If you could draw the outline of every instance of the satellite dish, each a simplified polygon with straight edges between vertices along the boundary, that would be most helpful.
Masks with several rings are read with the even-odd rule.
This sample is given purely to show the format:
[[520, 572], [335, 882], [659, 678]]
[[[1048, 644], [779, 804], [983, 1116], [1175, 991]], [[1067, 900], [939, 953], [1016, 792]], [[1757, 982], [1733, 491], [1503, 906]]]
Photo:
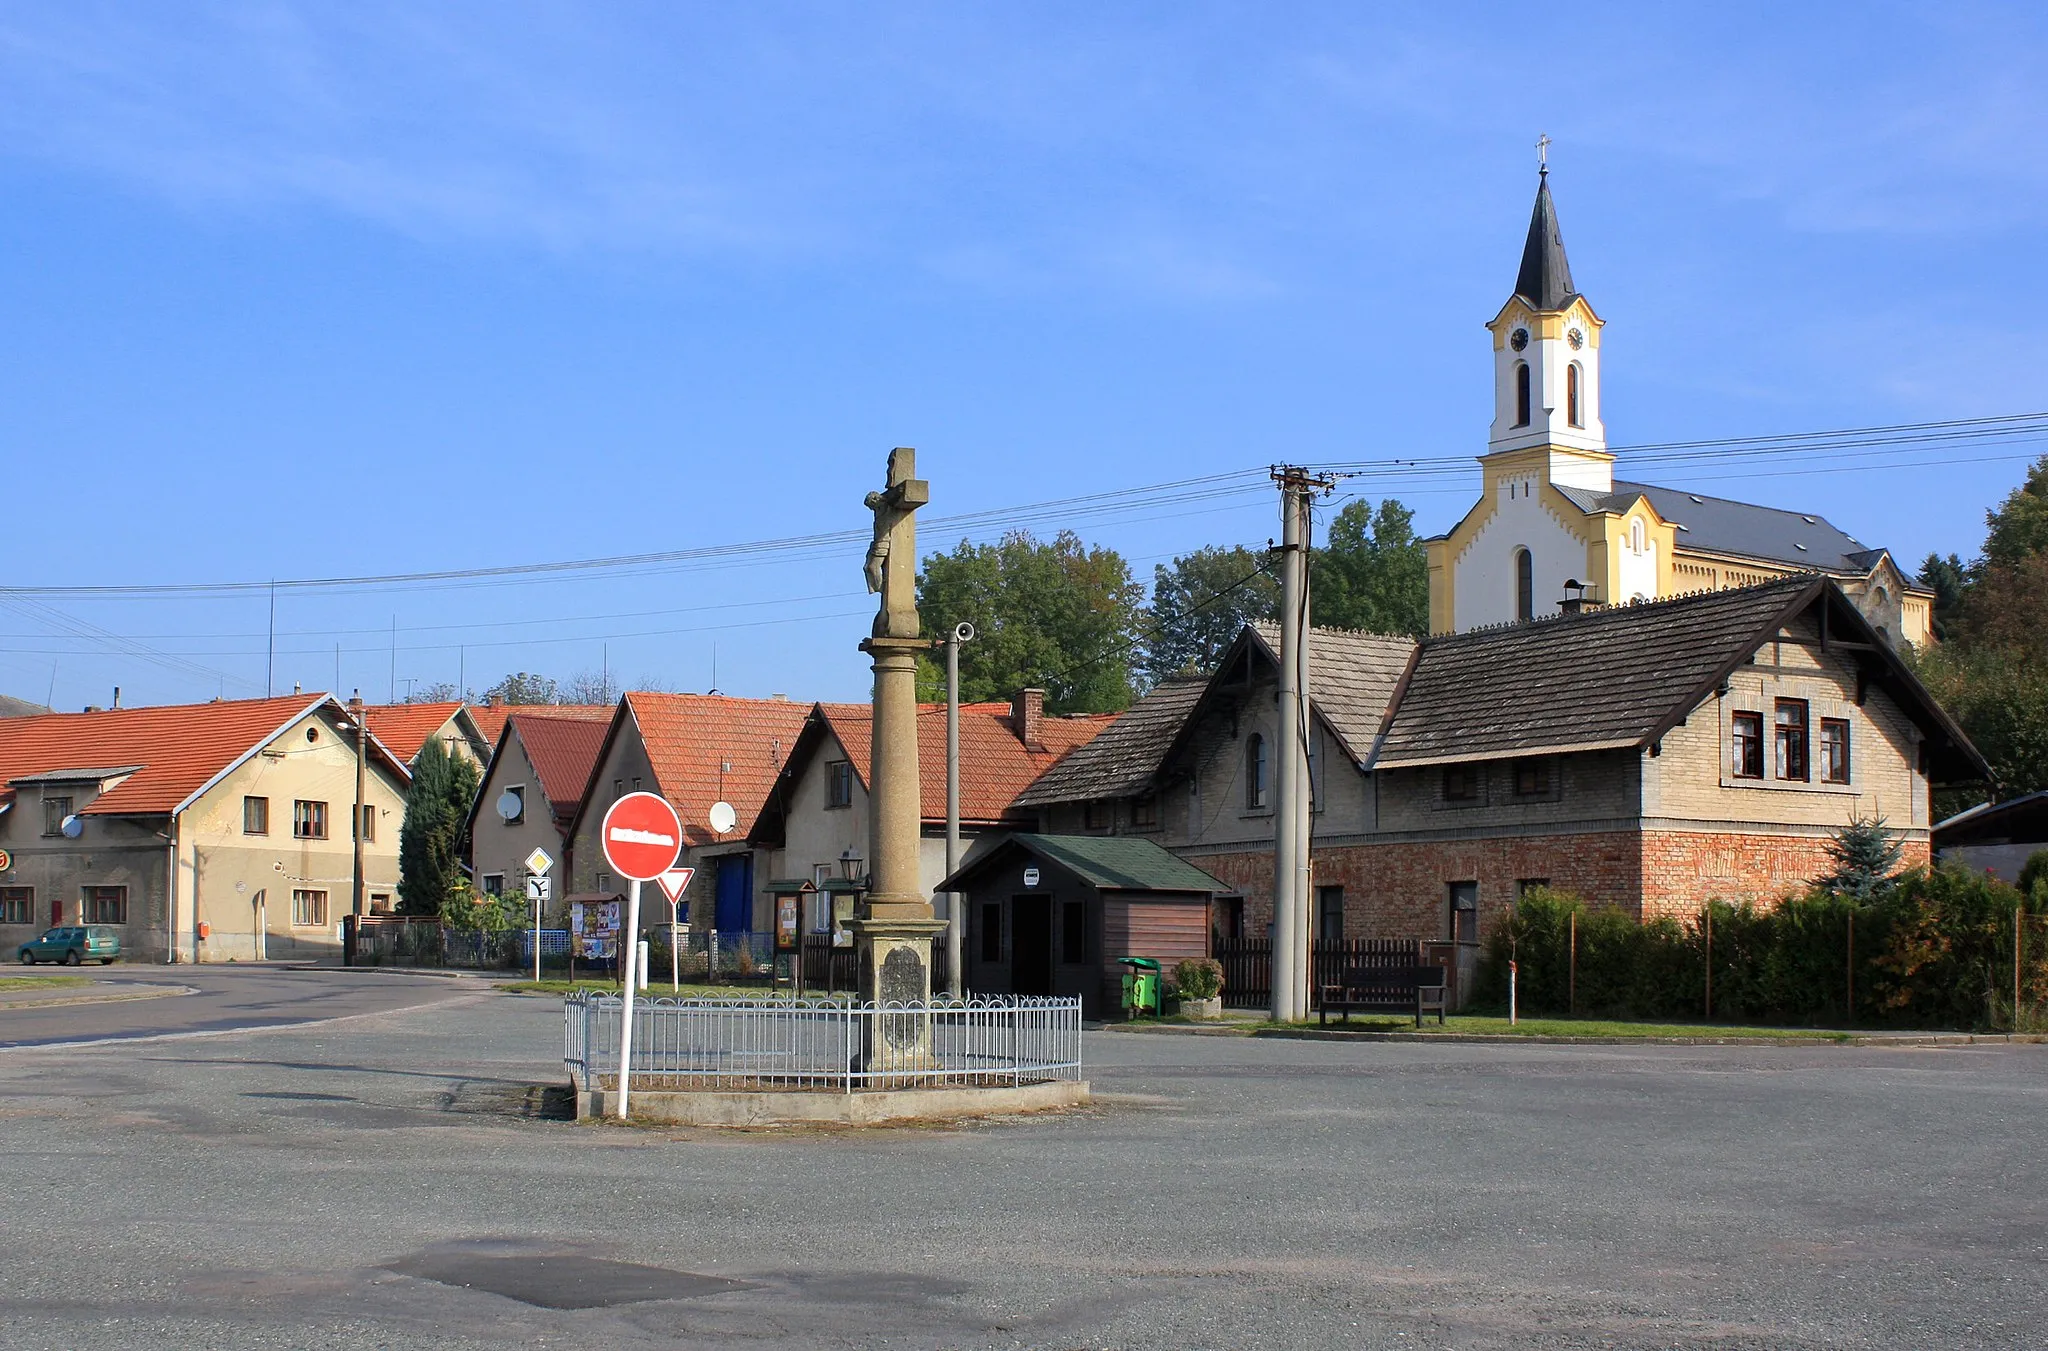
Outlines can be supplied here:
[[718, 801], [711, 806], [708, 813], [708, 820], [713, 832], [721, 835], [735, 829], [737, 821], [736, 809], [728, 802]]
[[508, 788], [500, 795], [495, 804], [496, 813], [505, 821], [510, 822], [519, 818], [523, 813], [524, 802], [522, 797]]
[[81, 838], [83, 831], [83, 821], [76, 813], [67, 816], [61, 821], [60, 829], [63, 836], [72, 839]]

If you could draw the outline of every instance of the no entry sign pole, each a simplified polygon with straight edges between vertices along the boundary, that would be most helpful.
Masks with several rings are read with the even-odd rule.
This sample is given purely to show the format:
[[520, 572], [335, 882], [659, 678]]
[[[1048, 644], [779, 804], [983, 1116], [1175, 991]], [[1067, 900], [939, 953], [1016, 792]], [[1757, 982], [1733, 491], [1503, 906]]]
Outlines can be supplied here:
[[617, 873], [629, 879], [627, 918], [620, 935], [623, 988], [618, 1087], [614, 1116], [623, 1119], [629, 1113], [629, 1083], [637, 980], [636, 965], [641, 884], [659, 877], [673, 866], [681, 847], [681, 821], [666, 800], [655, 794], [640, 792], [623, 796], [608, 810], [601, 824], [601, 839], [606, 860]]

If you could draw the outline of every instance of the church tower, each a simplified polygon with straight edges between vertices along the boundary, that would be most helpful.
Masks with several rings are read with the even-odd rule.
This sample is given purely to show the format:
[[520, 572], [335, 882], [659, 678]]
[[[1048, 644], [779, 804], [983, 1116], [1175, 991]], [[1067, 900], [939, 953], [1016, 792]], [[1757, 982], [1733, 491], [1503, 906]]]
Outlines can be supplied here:
[[1599, 351], [1602, 322], [1574, 286], [1547, 179], [1547, 167], [1542, 170], [1514, 292], [1488, 327], [1492, 334], [1495, 362], [1495, 410], [1485, 462], [1504, 452], [1547, 450], [1547, 480], [1561, 485], [1601, 492], [1611, 491], [1613, 457], [1607, 453], [1601, 412]]

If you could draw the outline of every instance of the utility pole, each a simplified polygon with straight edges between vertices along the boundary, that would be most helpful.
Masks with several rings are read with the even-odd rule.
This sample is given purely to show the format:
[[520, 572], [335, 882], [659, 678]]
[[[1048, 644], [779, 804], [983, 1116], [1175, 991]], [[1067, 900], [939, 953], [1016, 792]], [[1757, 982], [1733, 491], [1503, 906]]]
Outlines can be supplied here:
[[[960, 622], [945, 639], [947, 692], [946, 738], [947, 782], [945, 867], [949, 879], [959, 866], [960, 840], [959, 675], [959, 647], [974, 638], [975, 630], [970, 623]], [[948, 966], [948, 993], [955, 998], [964, 998], [964, 916], [960, 913], [961, 897], [953, 893], [948, 895], [947, 946]]]
[[352, 914], [359, 918], [365, 913], [365, 874], [364, 807], [366, 787], [367, 742], [368, 736], [366, 710], [359, 690], [353, 692], [347, 708], [355, 725], [356, 737], [356, 781], [352, 819], [353, 869]]
[[1314, 492], [1331, 490], [1334, 480], [1313, 476], [1298, 466], [1277, 466], [1271, 473], [1282, 494], [1282, 602], [1274, 788], [1275, 792], [1274, 921], [1272, 988], [1272, 1017], [1277, 1021], [1302, 1021], [1309, 1012], [1311, 983], [1310, 860], [1311, 787], [1307, 756], [1309, 717], [1307, 627], [1309, 590], [1310, 504]]

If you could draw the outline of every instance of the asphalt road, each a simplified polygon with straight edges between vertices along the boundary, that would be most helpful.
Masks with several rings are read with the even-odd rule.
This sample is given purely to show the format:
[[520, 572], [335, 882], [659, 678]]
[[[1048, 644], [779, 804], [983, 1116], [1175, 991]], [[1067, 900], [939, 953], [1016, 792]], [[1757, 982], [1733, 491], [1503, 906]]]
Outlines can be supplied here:
[[[537, 1118], [559, 1073], [559, 1011], [549, 1000], [456, 991], [424, 1005], [338, 1023], [172, 1041], [0, 1052], [0, 1344], [9, 1347], [837, 1347], [2039, 1347], [2048, 1328], [2041, 1126], [2048, 1097], [2048, 1048], [1572, 1047], [1305, 1043], [1092, 1033], [1087, 1048], [1102, 1106], [1061, 1117], [962, 1127], [841, 1132], [650, 1132]], [[306, 1000], [346, 999], [345, 976], [314, 975]]]

